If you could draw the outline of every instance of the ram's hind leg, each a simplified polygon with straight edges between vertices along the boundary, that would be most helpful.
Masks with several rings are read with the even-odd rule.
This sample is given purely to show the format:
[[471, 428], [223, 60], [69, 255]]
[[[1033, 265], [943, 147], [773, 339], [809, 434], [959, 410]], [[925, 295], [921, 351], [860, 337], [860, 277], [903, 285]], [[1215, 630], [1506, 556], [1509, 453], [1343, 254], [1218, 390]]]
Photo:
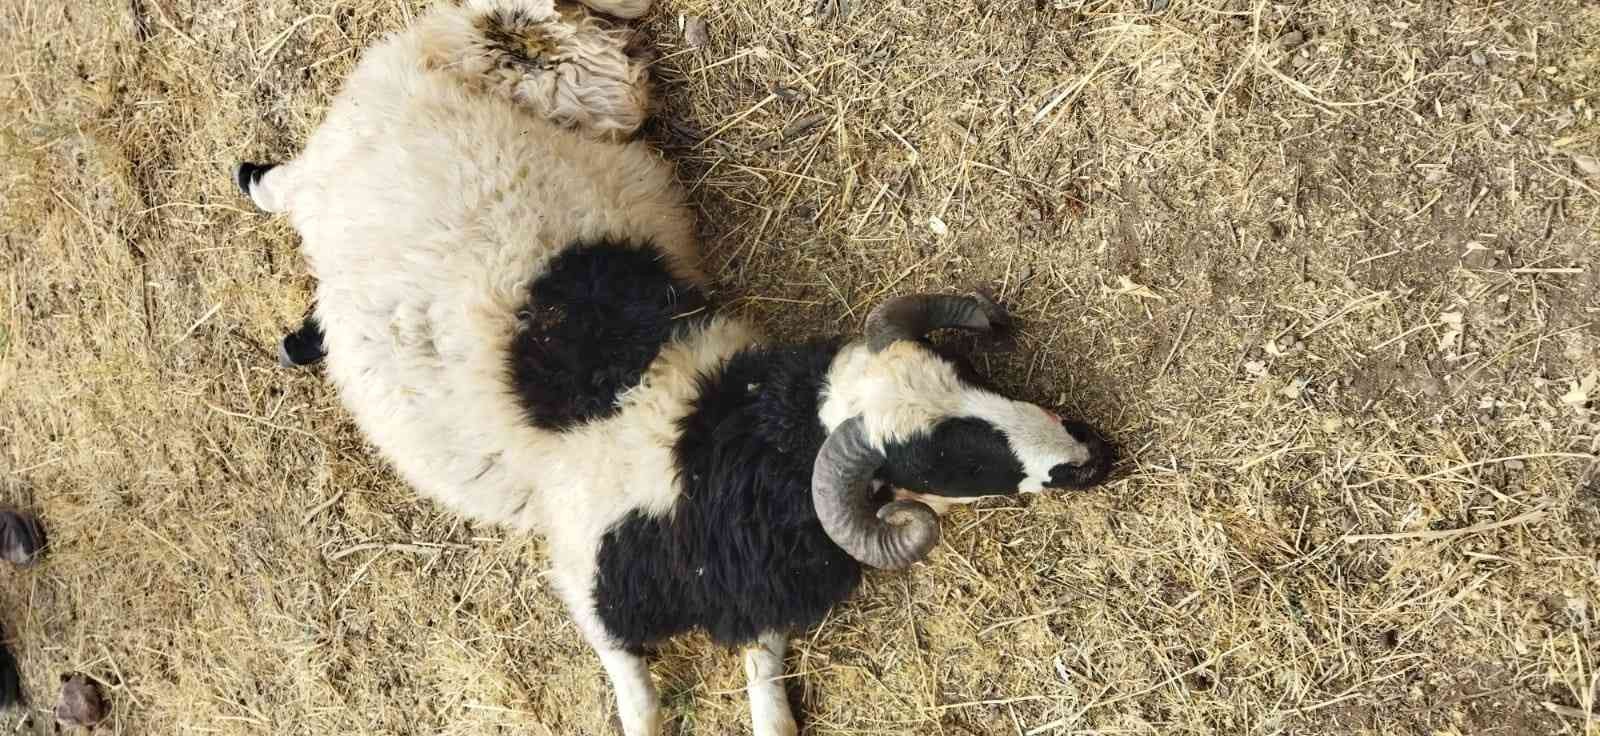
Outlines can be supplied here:
[[[287, 196], [291, 186], [292, 164], [241, 162], [233, 170], [233, 182], [259, 209], [271, 213], [281, 213], [287, 209]], [[322, 329], [314, 314], [308, 313], [301, 326], [281, 339], [278, 346], [278, 357], [280, 365], [287, 367], [311, 365], [320, 361], [326, 355]]]
[[757, 642], [745, 650], [744, 659], [754, 736], [797, 736], [798, 727], [792, 713], [783, 682], [784, 667], [783, 662], [787, 646], [787, 636], [779, 633], [769, 633], [761, 636]]
[[271, 213], [281, 213], [287, 209], [287, 197], [290, 184], [292, 164], [242, 162], [233, 169], [233, 181], [240, 191], [248, 197], [261, 210]]
[[313, 313], [307, 315], [299, 329], [286, 335], [279, 343], [279, 363], [284, 367], [293, 367], [311, 365], [321, 361], [326, 355], [324, 344], [324, 336], [320, 323]]

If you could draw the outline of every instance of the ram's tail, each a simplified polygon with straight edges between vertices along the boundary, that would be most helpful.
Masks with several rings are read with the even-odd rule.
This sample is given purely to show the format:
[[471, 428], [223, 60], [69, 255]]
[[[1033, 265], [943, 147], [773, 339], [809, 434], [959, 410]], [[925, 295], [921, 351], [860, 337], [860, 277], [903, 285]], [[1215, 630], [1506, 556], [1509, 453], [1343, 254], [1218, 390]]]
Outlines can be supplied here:
[[470, 86], [505, 96], [560, 125], [603, 137], [624, 138], [634, 134], [648, 115], [649, 87], [645, 60], [628, 54], [634, 31], [596, 16], [584, 7], [567, 3], [555, 5], [548, 0], [471, 0], [464, 8], [441, 11], [416, 30], [426, 65], [458, 75]]

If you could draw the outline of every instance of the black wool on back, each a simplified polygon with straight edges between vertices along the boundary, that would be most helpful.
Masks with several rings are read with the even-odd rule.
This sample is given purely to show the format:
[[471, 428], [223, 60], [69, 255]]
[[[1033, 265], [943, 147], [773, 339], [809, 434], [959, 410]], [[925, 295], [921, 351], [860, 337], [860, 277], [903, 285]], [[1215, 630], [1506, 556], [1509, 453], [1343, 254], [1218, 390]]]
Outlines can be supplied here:
[[705, 309], [706, 299], [698, 289], [671, 276], [661, 252], [649, 244], [605, 241], [573, 244], [549, 262], [546, 271], [533, 282], [508, 354], [511, 380], [530, 423], [543, 429], [562, 430], [617, 413], [617, 396], [638, 384], [640, 377], [675, 331]]
[[751, 642], [766, 631], [799, 631], [818, 624], [831, 607], [848, 596], [860, 582], [860, 565], [829, 539], [815, 516], [810, 490], [813, 462], [826, 437], [818, 419], [819, 393], [840, 340], [823, 340], [796, 345], [752, 348], [733, 357], [720, 372], [702, 379], [702, 392], [690, 414], [682, 419], [675, 452], [682, 494], [671, 517], [655, 518], [634, 511], [603, 537], [594, 599], [600, 618], [612, 635], [634, 650], [695, 628], [705, 630], [714, 641], [731, 647]]

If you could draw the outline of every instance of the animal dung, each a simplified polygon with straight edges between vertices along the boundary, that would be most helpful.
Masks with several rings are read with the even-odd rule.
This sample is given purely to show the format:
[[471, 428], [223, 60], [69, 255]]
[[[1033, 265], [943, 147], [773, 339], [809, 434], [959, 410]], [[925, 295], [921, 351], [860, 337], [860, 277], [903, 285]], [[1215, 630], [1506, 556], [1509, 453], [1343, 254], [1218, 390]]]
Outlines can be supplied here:
[[43, 526], [36, 517], [19, 511], [0, 511], [0, 556], [18, 566], [28, 566], [34, 563], [42, 554], [46, 545], [46, 537]]
[[71, 727], [92, 728], [105, 720], [108, 709], [97, 684], [86, 676], [80, 673], [62, 676], [61, 692], [54, 710], [54, 717], [59, 725]]

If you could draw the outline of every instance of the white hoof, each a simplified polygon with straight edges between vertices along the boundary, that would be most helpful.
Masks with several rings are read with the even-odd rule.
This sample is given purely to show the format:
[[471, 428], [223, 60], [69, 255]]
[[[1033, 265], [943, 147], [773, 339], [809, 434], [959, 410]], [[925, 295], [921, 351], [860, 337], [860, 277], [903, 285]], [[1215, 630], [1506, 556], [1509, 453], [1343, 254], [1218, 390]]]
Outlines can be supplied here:
[[626, 704], [619, 702], [617, 715], [613, 720], [613, 725], [620, 736], [659, 736], [663, 726], [659, 706], [655, 703], [642, 703]]
[[799, 732], [798, 725], [785, 706], [783, 713], [770, 713], [764, 718], [758, 715], [754, 718], [753, 729], [754, 736], [798, 736]]

